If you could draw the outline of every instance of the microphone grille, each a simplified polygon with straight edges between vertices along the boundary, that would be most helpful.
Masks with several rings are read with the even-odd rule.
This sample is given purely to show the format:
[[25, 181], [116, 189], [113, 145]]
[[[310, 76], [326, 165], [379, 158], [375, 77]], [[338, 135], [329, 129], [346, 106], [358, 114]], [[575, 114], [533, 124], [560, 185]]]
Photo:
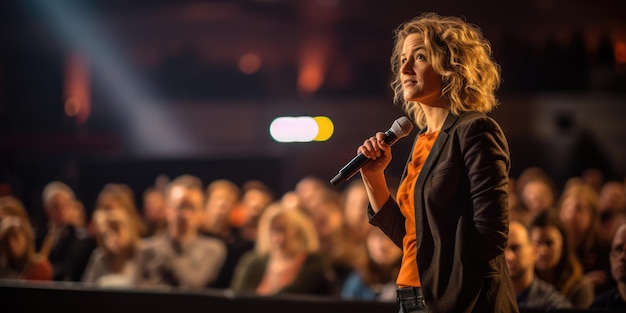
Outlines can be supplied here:
[[393, 123], [391, 127], [391, 131], [395, 134], [398, 139], [406, 136], [412, 131], [413, 127], [413, 125], [409, 118], [405, 116], [401, 116], [400, 118], [396, 119]]

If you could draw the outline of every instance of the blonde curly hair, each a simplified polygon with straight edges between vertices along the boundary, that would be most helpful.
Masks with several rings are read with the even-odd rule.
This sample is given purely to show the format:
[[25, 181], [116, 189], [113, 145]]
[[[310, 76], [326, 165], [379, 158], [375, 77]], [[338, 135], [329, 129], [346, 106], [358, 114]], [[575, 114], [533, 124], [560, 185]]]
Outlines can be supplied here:
[[443, 84], [442, 95], [449, 103], [451, 112], [456, 115], [468, 111], [476, 111], [487, 113], [494, 109], [498, 104], [495, 93], [501, 82], [500, 67], [492, 57], [491, 43], [483, 37], [482, 31], [476, 25], [470, 24], [457, 17], [445, 17], [431, 12], [420, 15], [400, 25], [394, 32], [395, 42], [391, 60], [391, 68], [393, 76], [391, 87], [394, 92], [394, 103], [402, 108], [405, 113], [421, 128], [427, 127], [424, 111], [416, 102], [404, 100], [401, 77], [401, 55], [405, 39], [411, 34], [421, 34], [423, 38], [428, 60], [438, 74], [442, 76]]

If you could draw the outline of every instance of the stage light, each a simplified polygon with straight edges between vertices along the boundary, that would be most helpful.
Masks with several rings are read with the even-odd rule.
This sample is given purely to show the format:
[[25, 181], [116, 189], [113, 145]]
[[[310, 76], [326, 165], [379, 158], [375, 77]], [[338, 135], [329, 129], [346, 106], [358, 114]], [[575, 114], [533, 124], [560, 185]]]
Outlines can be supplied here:
[[248, 53], [240, 57], [238, 64], [239, 68], [239, 69], [242, 73], [247, 74], [252, 74], [256, 72], [260, 69], [261, 65], [261, 61], [260, 57], [256, 54], [252, 53]]
[[317, 135], [314, 139], [314, 141], [326, 141], [333, 135], [334, 131], [334, 125], [332, 121], [328, 117], [324, 116], [317, 116], [313, 118], [316, 122], [318, 126], [318, 131]]
[[299, 142], [326, 141], [331, 137], [334, 131], [334, 127], [332, 122], [327, 116], [318, 116], [314, 117], [308, 116], [301, 116], [297, 117], [276, 117], [271, 123], [269, 128], [270, 136], [277, 142]]

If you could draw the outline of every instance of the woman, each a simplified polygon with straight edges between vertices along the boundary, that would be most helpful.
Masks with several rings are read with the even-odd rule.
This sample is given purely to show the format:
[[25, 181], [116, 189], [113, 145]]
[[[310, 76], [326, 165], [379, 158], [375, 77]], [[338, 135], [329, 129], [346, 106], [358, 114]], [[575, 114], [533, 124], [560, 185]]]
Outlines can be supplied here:
[[551, 210], [544, 210], [532, 220], [529, 228], [531, 238], [537, 248], [537, 260], [535, 264], [535, 271], [538, 277], [551, 284], [571, 302], [574, 308], [579, 309], [587, 309], [592, 303], [594, 299], [594, 289], [592, 284], [583, 278], [583, 268], [572, 251], [568, 241], [564, 227], [555, 212]]
[[557, 198], [557, 190], [553, 181], [542, 168], [536, 167], [530, 167], [525, 169], [519, 177], [518, 176], [516, 195], [519, 200], [519, 205], [516, 209], [517, 220], [528, 226], [534, 217], [546, 209], [555, 207]]
[[503, 251], [507, 243], [508, 223], [507, 185], [510, 166], [508, 146], [505, 136], [497, 122], [485, 115], [497, 105], [495, 90], [500, 84], [499, 66], [492, 60], [490, 45], [478, 28], [455, 17], [442, 17], [433, 13], [425, 13], [401, 25], [396, 31], [395, 46], [391, 60], [394, 77], [391, 84], [397, 102], [420, 129], [395, 198], [390, 194], [384, 171], [392, 159], [391, 146], [384, 142], [384, 132], [378, 132], [356, 150], [372, 160], [359, 170], [368, 191], [370, 222], [379, 227], [403, 250], [403, 261], [396, 281], [401, 312], [515, 312], [519, 310], [505, 262]]
[[135, 196], [133, 191], [127, 184], [111, 183], [107, 183], [100, 191], [96, 200], [95, 207], [97, 209], [122, 209], [126, 211], [131, 219], [136, 225], [135, 226], [141, 237], [146, 236], [148, 232], [147, 228], [135, 203]]
[[52, 280], [52, 266], [49, 260], [35, 253], [35, 247], [33, 231], [31, 226], [27, 219], [19, 216], [5, 216], [0, 222], [0, 279], [14, 279], [30, 281], [48, 281]]
[[328, 295], [332, 292], [330, 282], [329, 267], [319, 253], [319, 243], [311, 220], [297, 208], [286, 208], [276, 203], [269, 206], [263, 214], [259, 222], [258, 237], [254, 251], [249, 252], [242, 256], [236, 268], [231, 286], [232, 290], [238, 292], [252, 292], [258, 295], [266, 296], [285, 293], [292, 294], [305, 294]]
[[395, 278], [397, 275], [400, 267], [402, 256], [402, 251], [378, 228], [370, 225], [364, 243], [366, 254], [366, 260], [360, 264], [352, 271], [343, 284], [341, 292], [341, 298], [346, 299], [356, 299], [386, 301], [396, 301], [396, 291]]
[[133, 284], [137, 269], [135, 258], [135, 254], [140, 240], [140, 236], [132, 219], [124, 209], [115, 209], [111, 210], [103, 209], [98, 209], [94, 211], [92, 219], [94, 224], [95, 235], [98, 245], [92, 253], [82, 278], [82, 282], [93, 284], [99, 287], [110, 287], [131, 288]]
[[583, 183], [570, 184], [564, 191], [558, 203], [558, 208], [559, 216], [565, 228], [565, 233], [568, 238], [570, 248], [578, 258], [582, 265], [586, 278], [593, 283], [596, 292], [600, 293], [612, 287], [613, 283], [609, 276], [610, 271], [609, 256], [609, 250], [610, 243], [601, 241], [600, 222], [600, 214], [598, 210], [598, 193], [589, 184], [582, 182]]

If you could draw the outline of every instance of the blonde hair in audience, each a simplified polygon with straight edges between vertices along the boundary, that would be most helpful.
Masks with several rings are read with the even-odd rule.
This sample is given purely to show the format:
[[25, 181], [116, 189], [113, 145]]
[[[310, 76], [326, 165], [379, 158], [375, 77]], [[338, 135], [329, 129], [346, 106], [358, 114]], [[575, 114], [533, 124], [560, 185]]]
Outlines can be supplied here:
[[271, 242], [270, 237], [272, 223], [282, 216], [286, 220], [287, 234], [287, 248], [290, 252], [299, 253], [314, 253], [319, 251], [319, 243], [315, 228], [310, 218], [297, 208], [289, 208], [284, 206], [279, 202], [273, 202], [266, 210], [261, 217], [259, 224], [257, 241], [255, 247], [256, 252], [261, 255], [267, 255], [270, 251]]

